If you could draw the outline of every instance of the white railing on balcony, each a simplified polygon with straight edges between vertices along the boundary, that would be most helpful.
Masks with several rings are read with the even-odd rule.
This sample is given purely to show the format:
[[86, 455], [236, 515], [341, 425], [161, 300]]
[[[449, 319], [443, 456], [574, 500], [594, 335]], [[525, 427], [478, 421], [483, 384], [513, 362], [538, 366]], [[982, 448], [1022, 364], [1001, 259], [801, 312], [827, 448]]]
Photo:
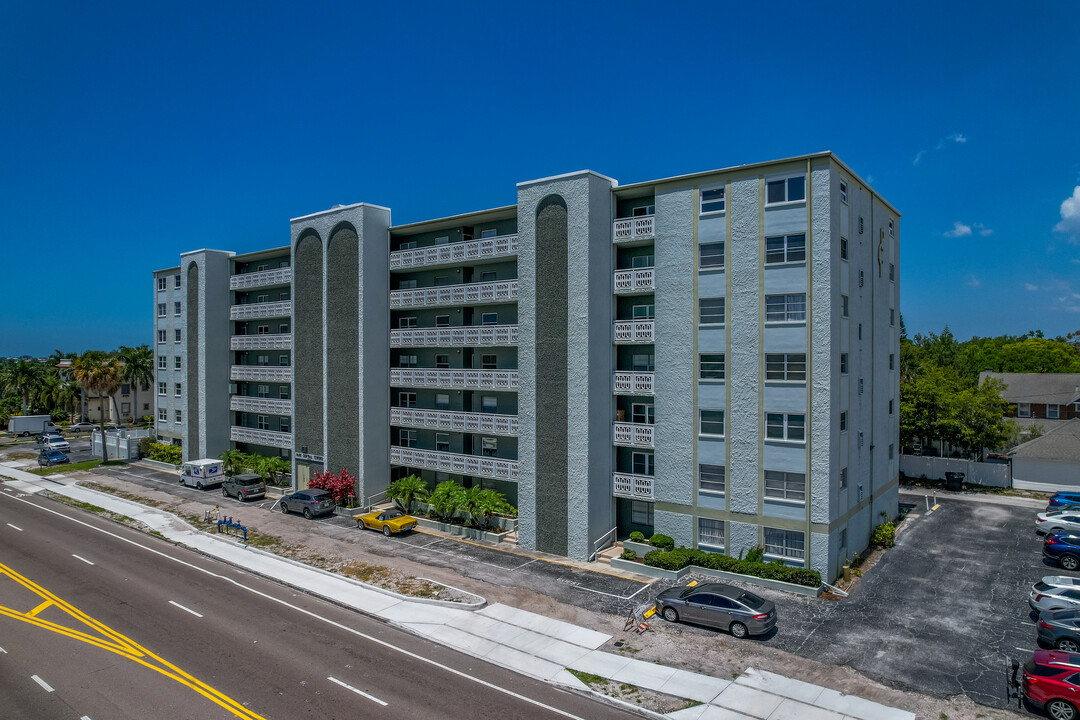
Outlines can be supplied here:
[[292, 349], [292, 337], [291, 333], [279, 334], [238, 335], [230, 337], [230, 349], [235, 350], [274, 349]]
[[467, 326], [436, 328], [423, 328], [391, 330], [390, 347], [425, 347], [513, 346], [517, 345], [518, 325], [494, 325], [492, 326]]
[[231, 411], [251, 412], [263, 414], [292, 415], [292, 399], [286, 399], [235, 395], [230, 398], [230, 407]]
[[290, 284], [292, 280], [292, 267], [287, 267], [234, 275], [230, 276], [230, 290], [239, 290], [257, 287]]
[[390, 418], [391, 425], [473, 433], [482, 432], [508, 436], [518, 436], [518, 419], [516, 415], [504, 415], [480, 413], [446, 411], [392, 407]]
[[654, 277], [655, 275], [654, 268], [650, 267], [616, 271], [614, 275], [614, 290], [616, 294], [620, 293], [637, 292], [655, 289]]
[[518, 385], [518, 372], [514, 370], [458, 370], [419, 368], [398, 368], [390, 370], [390, 383], [394, 386], [443, 388], [452, 389], [495, 389], [516, 390]]
[[236, 381], [255, 381], [292, 382], [292, 366], [265, 366], [235, 365], [230, 367], [230, 379]]
[[653, 395], [654, 375], [652, 372], [616, 372], [614, 375], [614, 393], [628, 395]]
[[518, 236], [515, 234], [490, 238], [399, 251], [390, 253], [390, 270], [460, 263], [516, 255], [518, 246]]
[[615, 422], [614, 427], [614, 444], [624, 446], [643, 447], [654, 448], [654, 425], [619, 422]]
[[230, 320], [238, 320], [286, 317], [290, 317], [292, 312], [292, 304], [290, 299], [284, 301], [268, 302], [234, 305], [230, 307]]
[[390, 464], [429, 469], [450, 473], [474, 475], [484, 477], [517, 480], [519, 461], [416, 449], [395, 446], [390, 448]]
[[615, 220], [613, 224], [613, 240], [617, 243], [654, 237], [655, 227], [654, 216], [650, 215]]
[[614, 329], [615, 343], [650, 343], [654, 342], [654, 320], [633, 320], [631, 321], [620, 321], [615, 323]]
[[251, 443], [272, 447], [292, 449], [293, 445], [293, 437], [291, 433], [272, 431], [245, 427], [231, 426], [230, 437], [232, 441]]
[[653, 477], [622, 473], [613, 473], [615, 495], [648, 500], [653, 500]]
[[518, 280], [462, 284], [457, 285], [392, 291], [390, 299], [390, 309], [417, 307], [432, 307], [454, 305], [477, 304], [516, 301], [518, 296]]

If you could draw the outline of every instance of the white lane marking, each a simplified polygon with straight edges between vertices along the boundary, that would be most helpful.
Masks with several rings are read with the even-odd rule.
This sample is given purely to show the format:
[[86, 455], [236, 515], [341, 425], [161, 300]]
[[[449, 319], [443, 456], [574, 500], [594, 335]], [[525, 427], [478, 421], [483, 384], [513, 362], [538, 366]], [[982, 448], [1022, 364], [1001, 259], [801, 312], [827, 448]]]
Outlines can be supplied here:
[[83, 562], [92, 566], [96, 564], [95, 563], [80, 556], [75, 554], [72, 554], [72, 558], [73, 557]]
[[81, 717], [80, 720], [90, 720], [92, 719], [85, 715]]
[[267, 600], [278, 604], [367, 641], [444, 671], [466, 681], [472, 682], [534, 706], [571, 720], [587, 720], [581, 717], [474, 676], [468, 672], [455, 669], [429, 658], [399, 647], [388, 641], [383, 640], [337, 622], [246, 585], [234, 579], [172, 556], [166, 553], [55, 510], [21, 498], [14, 498], [18, 501], [65, 519], [151, 553], [208, 576], [219, 579]]
[[388, 703], [346, 683], [333, 677], [328, 677], [327, 679], [345, 688], [385, 707]]
[[174, 601], [170, 600], [169, 603], [187, 612], [200, 618], [204, 617], [203, 615]]
[[53, 688], [47, 683], [35, 674], [30, 677], [38, 684], [47, 692], [54, 692], [54, 688]]
[[1035, 651], [1026, 648], [1016, 647], [1013, 648], [1022, 651], [1020, 652], [1028, 653], [1032, 653]]
[[16, 526], [10, 523], [6, 523], [8, 526], [18, 531], [23, 531], [22, 528]]
[[1, 647], [0, 648], [0, 653], [7, 654], [7, 651]]

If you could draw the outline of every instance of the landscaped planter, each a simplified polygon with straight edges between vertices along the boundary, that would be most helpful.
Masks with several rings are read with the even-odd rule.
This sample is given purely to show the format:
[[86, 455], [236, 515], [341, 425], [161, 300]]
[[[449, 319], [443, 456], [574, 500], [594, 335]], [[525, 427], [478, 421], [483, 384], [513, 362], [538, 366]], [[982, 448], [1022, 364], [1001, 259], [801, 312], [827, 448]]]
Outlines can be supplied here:
[[[512, 532], [517, 529], [517, 518], [513, 518], [496, 515], [491, 518], [491, 525], [496, 526], [507, 532]], [[411, 508], [410, 513], [415, 517], [421, 518], [431, 512], [431, 506], [425, 503], [413, 502]], [[468, 514], [455, 514], [455, 518], [459, 518], [464, 519]]]
[[478, 539], [493, 543], [499, 543], [504, 538], [512, 532], [510, 531], [496, 532], [489, 532], [463, 525], [442, 522], [421, 517], [417, 517], [419, 527], [437, 530], [447, 533], [461, 536], [473, 539]]
[[630, 560], [624, 560], [620, 558], [611, 558], [610, 564], [613, 568], [641, 574], [653, 577], [677, 581], [684, 575], [691, 571], [689, 568], [677, 571], [672, 571], [650, 566]]
[[167, 463], [146, 458], [142, 458], [140, 462], [155, 468], [172, 472], [179, 472], [180, 466]]
[[642, 557], [648, 552], [652, 550], [657, 549], [645, 542], [637, 542], [629, 540], [623, 540], [623, 548], [626, 549], [634, 550], [638, 557]]
[[677, 571], [672, 571], [618, 558], [611, 558], [611, 567], [654, 577], [677, 581], [687, 574], [695, 573], [727, 580], [736, 581], [782, 591], [808, 596], [815, 597], [821, 593], [821, 587], [813, 588], [775, 580], [711, 569], [692, 565]]

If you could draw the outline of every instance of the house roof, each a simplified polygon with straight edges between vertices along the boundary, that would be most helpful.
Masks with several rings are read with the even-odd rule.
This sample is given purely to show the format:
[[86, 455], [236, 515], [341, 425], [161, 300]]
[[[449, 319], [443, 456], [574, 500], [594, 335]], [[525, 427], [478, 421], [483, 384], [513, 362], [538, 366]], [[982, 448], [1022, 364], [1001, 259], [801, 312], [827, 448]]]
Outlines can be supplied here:
[[1080, 461], [1080, 418], [1076, 418], [1059, 424], [1044, 435], [1017, 446], [1008, 453], [1011, 457], [1032, 460], [1073, 461]]
[[1008, 403], [1068, 404], [1080, 401], [1080, 373], [998, 373], [985, 371], [980, 373], [979, 380], [980, 385], [987, 377], [1003, 381], [1007, 386], [1002, 395]]

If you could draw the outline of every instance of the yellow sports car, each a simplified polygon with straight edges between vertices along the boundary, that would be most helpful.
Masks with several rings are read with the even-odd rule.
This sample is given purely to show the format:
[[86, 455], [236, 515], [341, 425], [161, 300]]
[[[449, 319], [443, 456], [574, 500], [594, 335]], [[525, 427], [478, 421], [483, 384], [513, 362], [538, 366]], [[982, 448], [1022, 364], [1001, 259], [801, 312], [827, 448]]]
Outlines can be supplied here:
[[404, 532], [415, 528], [418, 523], [416, 519], [396, 508], [391, 508], [380, 511], [376, 511], [361, 515], [353, 516], [357, 523], [357, 527], [378, 530], [388, 537], [392, 534]]

